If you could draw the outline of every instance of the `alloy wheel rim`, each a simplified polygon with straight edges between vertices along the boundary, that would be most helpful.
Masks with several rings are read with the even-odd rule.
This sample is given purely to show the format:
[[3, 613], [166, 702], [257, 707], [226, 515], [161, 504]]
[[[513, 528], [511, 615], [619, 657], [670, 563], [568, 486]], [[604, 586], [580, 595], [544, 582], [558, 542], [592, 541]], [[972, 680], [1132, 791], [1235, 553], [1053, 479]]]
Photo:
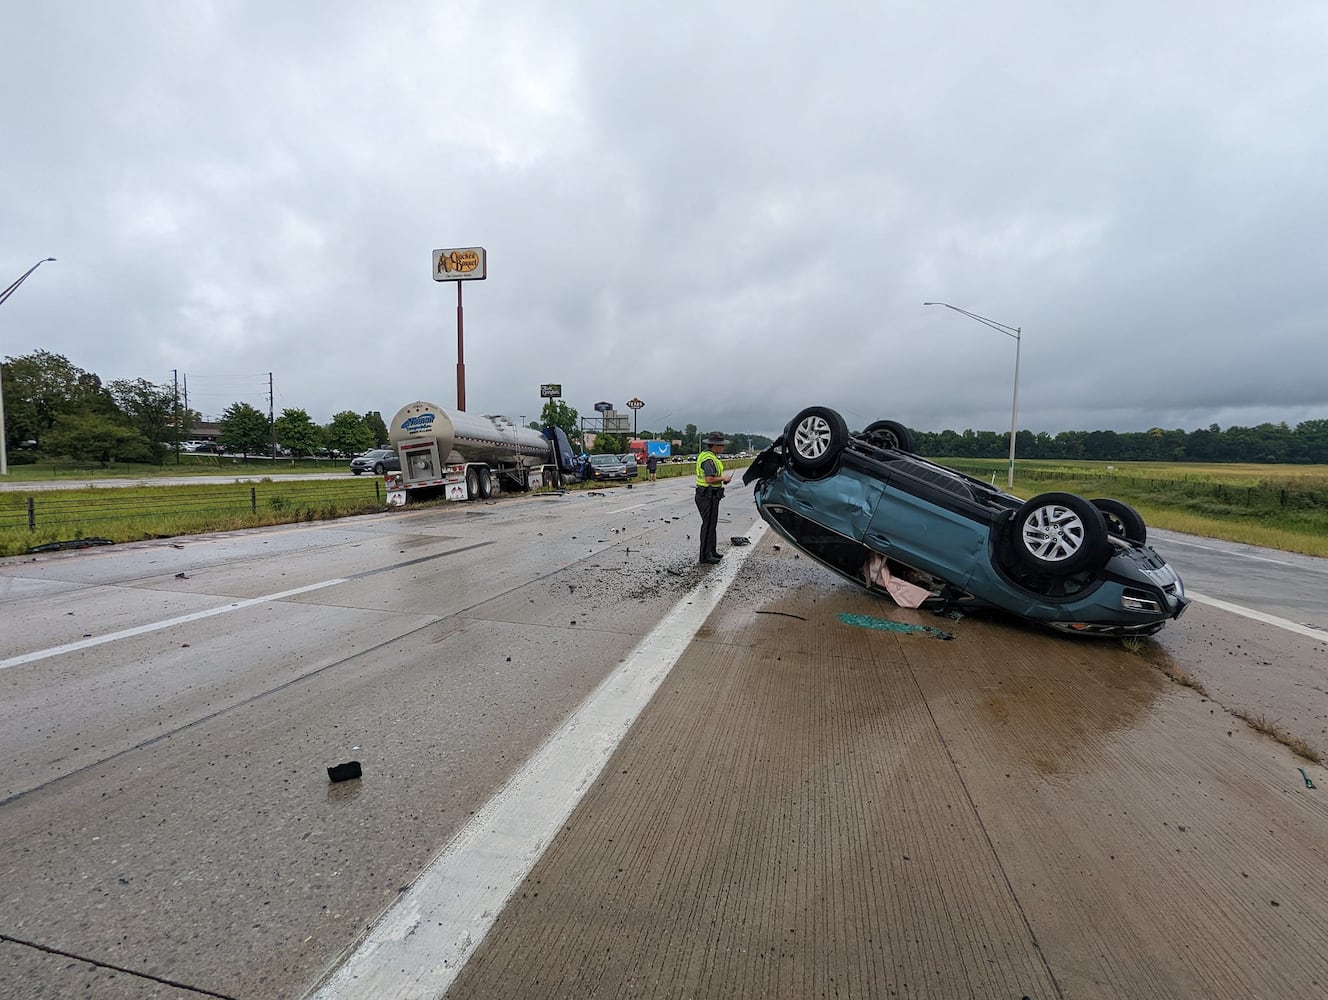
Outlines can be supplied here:
[[1023, 544], [1028, 551], [1042, 560], [1050, 562], [1061, 562], [1075, 555], [1083, 547], [1085, 540], [1085, 529], [1083, 520], [1070, 508], [1060, 505], [1049, 505], [1035, 509], [1025, 520], [1022, 529]]
[[821, 417], [809, 416], [799, 423], [794, 433], [794, 446], [800, 456], [809, 460], [819, 459], [829, 449], [831, 431], [828, 421]]

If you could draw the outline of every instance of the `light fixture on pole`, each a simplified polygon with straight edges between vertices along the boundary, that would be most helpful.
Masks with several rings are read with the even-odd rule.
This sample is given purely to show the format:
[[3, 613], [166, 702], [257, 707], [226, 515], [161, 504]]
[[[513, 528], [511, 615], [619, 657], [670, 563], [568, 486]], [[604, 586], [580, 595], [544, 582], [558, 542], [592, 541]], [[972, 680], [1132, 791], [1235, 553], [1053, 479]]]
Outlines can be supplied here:
[[1013, 490], [1017, 416], [1019, 374], [1021, 339], [1021, 328], [1009, 326], [945, 302], [923, 302], [924, 306], [938, 305], [951, 309], [992, 328], [1016, 340], [1016, 353], [1011, 424], [1009, 446], [1008, 475], [1008, 487]]
[[[6, 433], [3, 404], [3, 388], [2, 379], [0, 379], [0, 475], [8, 475]], [[0, 305], [7, 301], [15, 291], [42, 263], [56, 261], [54, 257], [48, 257], [37, 262], [10, 285], [0, 293]]]

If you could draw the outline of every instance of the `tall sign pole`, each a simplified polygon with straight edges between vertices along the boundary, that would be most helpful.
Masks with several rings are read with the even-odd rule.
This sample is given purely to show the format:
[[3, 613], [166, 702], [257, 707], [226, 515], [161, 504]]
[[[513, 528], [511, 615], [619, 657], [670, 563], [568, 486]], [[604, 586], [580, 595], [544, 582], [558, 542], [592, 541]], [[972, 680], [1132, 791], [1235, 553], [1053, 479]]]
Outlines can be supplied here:
[[433, 280], [438, 281], [457, 281], [457, 410], [466, 411], [465, 383], [462, 282], [469, 280], [484, 280], [487, 276], [487, 251], [481, 247], [433, 250]]
[[463, 316], [462, 293], [462, 282], [456, 281], [457, 297], [457, 409], [462, 412], [466, 410], [465, 391], [464, 341], [463, 332], [464, 327]]
[[633, 438], [640, 438], [637, 429], [637, 419], [639, 411], [646, 404], [638, 398], [634, 397], [625, 404], [633, 411]]

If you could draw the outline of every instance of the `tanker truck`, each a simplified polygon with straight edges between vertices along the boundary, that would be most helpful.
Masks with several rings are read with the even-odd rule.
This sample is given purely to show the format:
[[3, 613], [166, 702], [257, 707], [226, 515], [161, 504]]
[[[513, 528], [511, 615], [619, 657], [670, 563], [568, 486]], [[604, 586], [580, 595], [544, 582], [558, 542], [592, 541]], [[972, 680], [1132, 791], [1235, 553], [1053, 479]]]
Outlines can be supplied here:
[[543, 432], [521, 427], [503, 415], [478, 416], [459, 411], [450, 411], [432, 403], [417, 400], [399, 409], [390, 425], [390, 442], [400, 458], [401, 472], [388, 474], [388, 501], [393, 505], [440, 495], [449, 500], [486, 499], [502, 492], [522, 492], [547, 486], [558, 487], [564, 477], [575, 478], [581, 474], [581, 463], [562, 428], [549, 426]]

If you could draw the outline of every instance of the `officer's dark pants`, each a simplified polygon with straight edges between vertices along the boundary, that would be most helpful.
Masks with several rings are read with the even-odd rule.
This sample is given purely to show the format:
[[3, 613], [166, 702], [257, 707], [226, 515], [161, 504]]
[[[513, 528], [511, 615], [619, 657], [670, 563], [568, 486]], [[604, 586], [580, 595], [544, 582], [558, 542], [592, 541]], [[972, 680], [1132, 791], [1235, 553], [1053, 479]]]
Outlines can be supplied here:
[[696, 505], [701, 516], [701, 524], [699, 558], [703, 560], [718, 554], [716, 536], [719, 507], [723, 492], [722, 488], [710, 487], [697, 487], [696, 492]]

